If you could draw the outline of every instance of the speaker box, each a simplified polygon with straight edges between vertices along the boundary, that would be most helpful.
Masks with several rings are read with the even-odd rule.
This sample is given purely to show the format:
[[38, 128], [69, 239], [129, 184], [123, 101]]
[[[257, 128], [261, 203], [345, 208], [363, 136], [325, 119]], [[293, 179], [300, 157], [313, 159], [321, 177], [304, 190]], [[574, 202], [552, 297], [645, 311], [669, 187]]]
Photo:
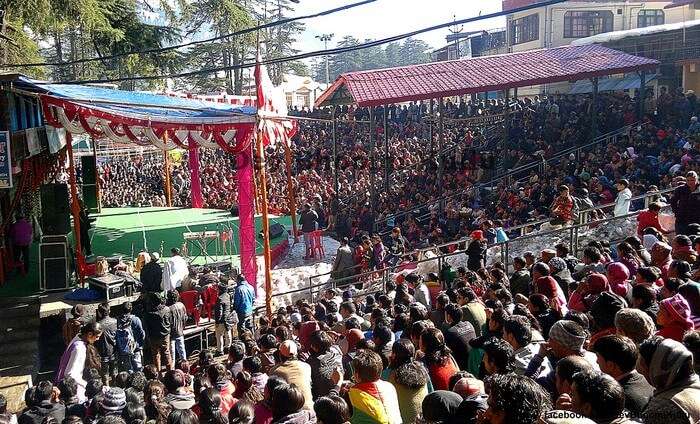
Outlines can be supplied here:
[[230, 212], [233, 217], [238, 217], [239, 215], [239, 209], [238, 205], [234, 205], [230, 207]]
[[70, 233], [70, 212], [68, 186], [64, 184], [46, 184], [41, 186], [40, 193], [42, 209], [41, 224], [44, 235], [64, 235]]
[[49, 291], [58, 291], [70, 289], [70, 281], [69, 260], [68, 245], [66, 236], [47, 236], [42, 238], [39, 248], [40, 270], [40, 285], [42, 290]]
[[[273, 223], [270, 227], [270, 239], [273, 239], [281, 236], [284, 234], [285, 230], [284, 226], [278, 223]], [[258, 236], [262, 239], [263, 237], [263, 232], [261, 231]]]
[[99, 213], [101, 209], [99, 202], [98, 191], [96, 182], [98, 177], [97, 173], [95, 156], [81, 156], [82, 178], [82, 193], [85, 206], [89, 211]]

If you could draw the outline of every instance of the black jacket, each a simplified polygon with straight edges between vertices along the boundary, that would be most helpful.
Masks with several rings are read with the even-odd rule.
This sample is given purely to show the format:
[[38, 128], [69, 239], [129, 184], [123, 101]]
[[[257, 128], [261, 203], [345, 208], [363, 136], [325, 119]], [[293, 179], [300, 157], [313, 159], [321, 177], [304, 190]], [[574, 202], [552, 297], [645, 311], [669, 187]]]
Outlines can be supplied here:
[[683, 185], [675, 190], [670, 200], [670, 204], [678, 222], [686, 224], [700, 222], [700, 193], [693, 193], [687, 185]]
[[214, 318], [216, 324], [223, 324], [231, 328], [237, 321], [237, 317], [234, 308], [232, 295], [228, 292], [220, 293], [220, 294], [214, 309]]
[[160, 292], [162, 284], [162, 269], [159, 263], [155, 262], [148, 262], [142, 269], [140, 274], [140, 278], [142, 285], [142, 292]]
[[65, 417], [65, 406], [61, 403], [53, 403], [50, 401], [44, 401], [39, 405], [35, 406], [28, 409], [19, 416], [18, 420], [18, 424], [41, 424], [44, 418], [48, 416], [55, 418], [56, 422], [61, 423]]
[[636, 371], [632, 371], [630, 374], [622, 378], [619, 382], [623, 389], [625, 394], [625, 408], [629, 410], [633, 418], [640, 417], [643, 410], [646, 406], [653, 394], [654, 389], [641, 374]]
[[531, 280], [530, 273], [525, 269], [517, 271], [511, 276], [510, 281], [510, 286], [512, 295], [521, 294], [525, 296], [530, 296], [530, 284]]
[[152, 310], [145, 313], [143, 321], [144, 328], [148, 339], [160, 339], [169, 336], [171, 331], [171, 321], [169, 308], [164, 305], [160, 305], [156, 310]]
[[466, 251], [468, 257], [467, 262], [467, 266], [469, 270], [473, 271], [477, 271], [484, 266], [486, 257], [487, 247], [486, 243], [482, 241], [475, 240], [470, 242]]
[[471, 348], [468, 342], [477, 337], [474, 328], [470, 322], [466, 321], [460, 321], [460, 322], [448, 328], [444, 333], [446, 346], [449, 347], [455, 360], [461, 369], [464, 370], [468, 369], [469, 363], [469, 355]]
[[107, 317], [99, 322], [103, 329], [102, 335], [95, 345], [101, 357], [103, 362], [107, 362], [113, 360], [115, 356], [115, 352], [116, 340], [115, 341], [117, 326], [117, 320], [111, 317]]
[[343, 374], [343, 367], [342, 354], [336, 346], [332, 346], [327, 352], [320, 354], [312, 354], [307, 361], [311, 368], [311, 388], [314, 399], [328, 395], [335, 386], [332, 380], [333, 370], [338, 369]]
[[186, 324], [187, 318], [187, 314], [185, 306], [182, 302], [177, 302], [169, 307], [170, 311], [171, 329], [171, 338], [179, 337], [184, 335], [184, 329]]

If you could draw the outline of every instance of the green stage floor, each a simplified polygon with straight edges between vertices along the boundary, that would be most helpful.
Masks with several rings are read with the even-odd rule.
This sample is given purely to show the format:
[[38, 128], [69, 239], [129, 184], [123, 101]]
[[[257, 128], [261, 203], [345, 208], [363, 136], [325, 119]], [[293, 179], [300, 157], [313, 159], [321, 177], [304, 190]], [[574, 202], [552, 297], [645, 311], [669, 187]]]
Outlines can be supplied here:
[[[104, 256], [121, 255], [128, 258], [143, 250], [160, 251], [162, 242], [164, 256], [168, 258], [171, 247], [181, 248], [184, 242], [182, 233], [206, 231], [223, 231], [230, 228], [233, 233], [233, 253], [224, 255], [220, 243], [218, 254], [214, 243], [210, 244], [207, 250], [216, 260], [231, 261], [235, 264], [239, 263], [238, 217], [232, 217], [228, 211], [207, 209], [157, 208], [111, 208], [103, 209], [102, 213], [94, 215], [95, 220], [91, 234], [93, 254]], [[0, 297], [25, 296], [35, 294], [39, 291], [38, 252], [38, 243], [31, 248], [29, 273], [23, 277], [14, 272], [10, 273], [5, 284], [0, 286]], [[257, 235], [262, 229], [262, 220], [260, 216], [256, 216], [256, 236], [257, 246], [256, 253], [262, 254], [262, 239]], [[291, 230], [291, 216], [269, 218], [271, 223], [278, 223], [284, 226], [286, 230]], [[272, 249], [287, 238], [285, 234], [270, 241]], [[188, 243], [190, 256], [196, 255], [199, 249], [192, 243]], [[206, 260], [200, 256], [194, 263], [201, 264]]]

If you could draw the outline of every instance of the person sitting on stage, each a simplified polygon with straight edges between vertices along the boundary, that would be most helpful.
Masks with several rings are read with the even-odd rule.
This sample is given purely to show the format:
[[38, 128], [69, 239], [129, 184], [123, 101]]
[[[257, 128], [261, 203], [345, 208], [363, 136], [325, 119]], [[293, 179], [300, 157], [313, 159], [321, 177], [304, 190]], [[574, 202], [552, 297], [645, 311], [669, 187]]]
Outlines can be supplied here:
[[163, 270], [160, 264], [158, 262], [161, 256], [156, 252], [150, 253], [151, 259], [148, 263], [146, 263], [140, 273], [140, 280], [142, 284], [142, 292], [161, 292], [161, 286], [163, 279]]
[[180, 250], [177, 248], [172, 248], [171, 251], [172, 257], [166, 262], [163, 270], [162, 289], [166, 291], [174, 290], [181, 286], [183, 281], [189, 274], [187, 261], [180, 255]]

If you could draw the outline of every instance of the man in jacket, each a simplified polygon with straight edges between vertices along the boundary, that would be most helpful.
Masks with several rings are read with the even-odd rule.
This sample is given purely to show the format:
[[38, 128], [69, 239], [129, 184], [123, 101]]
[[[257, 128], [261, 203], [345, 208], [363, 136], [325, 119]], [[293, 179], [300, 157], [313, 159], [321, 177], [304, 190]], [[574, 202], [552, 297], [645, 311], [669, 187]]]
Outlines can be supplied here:
[[469, 343], [472, 339], [476, 338], [476, 334], [474, 328], [470, 322], [462, 319], [462, 311], [459, 305], [452, 303], [445, 306], [445, 323], [449, 326], [444, 333], [445, 342], [452, 352], [457, 363], [462, 370], [467, 370], [469, 366], [469, 355], [471, 348]]
[[54, 419], [46, 422], [54, 422], [58, 423], [62, 422], [65, 417], [65, 406], [58, 400], [59, 392], [55, 390], [53, 384], [49, 381], [40, 381], [35, 389], [31, 400], [32, 402], [24, 412], [18, 418], [18, 424], [41, 424], [48, 416]]
[[[219, 294], [214, 310], [215, 330], [215, 334], [218, 352], [225, 353], [231, 343], [232, 331], [235, 326], [237, 319], [233, 306], [232, 297], [228, 290], [228, 280], [223, 280], [218, 284]], [[236, 337], [237, 333], [232, 336]]]
[[150, 253], [151, 259], [142, 269], [140, 274], [140, 278], [142, 285], [142, 292], [161, 292], [162, 276], [163, 271], [161, 265], [158, 263], [160, 256], [157, 252]]
[[333, 380], [333, 374], [336, 369], [343, 375], [342, 353], [331, 337], [326, 331], [318, 330], [311, 334], [310, 342], [311, 354], [307, 361], [311, 368], [311, 386], [314, 399], [324, 396], [328, 396], [335, 387], [335, 383]]
[[511, 292], [514, 297], [519, 294], [521, 294], [526, 297], [530, 295], [530, 285], [531, 277], [526, 267], [526, 262], [524, 258], [520, 257], [516, 257], [513, 261], [513, 264], [515, 271], [510, 278], [510, 286]]
[[670, 200], [671, 206], [676, 218], [675, 225], [676, 234], [688, 234], [688, 225], [694, 223], [700, 223], [700, 190], [698, 186], [698, 176], [696, 172], [691, 171], [686, 174], [686, 184], [676, 189], [673, 194]]
[[237, 318], [239, 332], [245, 329], [252, 329], [252, 324], [251, 319], [253, 310], [253, 306], [255, 299], [255, 295], [253, 287], [248, 283], [243, 275], [239, 273], [236, 273], [235, 278], [237, 282], [233, 298], [233, 305]]
[[305, 259], [311, 258], [313, 253], [311, 243], [311, 233], [317, 230], [318, 226], [318, 215], [311, 207], [311, 205], [307, 203], [303, 207], [299, 222], [303, 236], [306, 250]]
[[148, 301], [146, 306], [147, 310], [145, 314], [143, 323], [145, 328], [148, 343], [151, 350], [153, 362], [159, 371], [161, 368], [161, 358], [163, 358], [167, 369], [173, 369], [172, 359], [170, 353], [170, 335], [171, 331], [170, 312], [169, 308], [165, 306], [164, 301], [160, 295], [154, 293], [149, 296]]
[[629, 338], [617, 334], [600, 337], [593, 345], [592, 349], [597, 355], [599, 365], [602, 371], [616, 379], [623, 388], [625, 395], [625, 408], [629, 410], [633, 418], [639, 418], [654, 392], [654, 388], [635, 369], [639, 355], [637, 345]]
[[304, 409], [313, 409], [312, 380], [312, 371], [310, 365], [297, 359], [298, 351], [298, 346], [294, 341], [286, 340], [280, 344], [278, 352], [281, 362], [271, 371], [271, 375], [282, 377], [287, 383], [296, 385], [303, 393], [304, 401]]
[[142, 358], [145, 341], [145, 332], [140, 318], [132, 314], [133, 307], [131, 302], [125, 302], [122, 306], [124, 312], [117, 320], [117, 329], [126, 331], [130, 333], [133, 340], [133, 345], [128, 355], [123, 355], [123, 351], [119, 353], [119, 370], [132, 372], [142, 370]]
[[354, 274], [354, 269], [355, 265], [353, 252], [348, 243], [349, 243], [348, 238], [344, 237], [341, 241], [340, 246], [337, 251], [331, 272], [334, 279], [340, 280], [341, 285], [349, 284], [351, 281], [341, 279], [349, 277]]
[[105, 302], [98, 305], [96, 312], [96, 320], [102, 327], [103, 331], [102, 336], [95, 344], [102, 361], [101, 368], [101, 372], [104, 383], [108, 384], [110, 379], [115, 376], [117, 372], [115, 351], [117, 323], [116, 319], [109, 316], [110, 312], [110, 308], [109, 303]]
[[171, 323], [170, 344], [170, 353], [174, 362], [181, 358], [187, 359], [184, 340], [184, 329], [186, 325], [187, 317], [187, 312], [185, 306], [180, 300], [179, 294], [176, 290], [172, 290], [167, 293], [166, 305], [169, 306]]

